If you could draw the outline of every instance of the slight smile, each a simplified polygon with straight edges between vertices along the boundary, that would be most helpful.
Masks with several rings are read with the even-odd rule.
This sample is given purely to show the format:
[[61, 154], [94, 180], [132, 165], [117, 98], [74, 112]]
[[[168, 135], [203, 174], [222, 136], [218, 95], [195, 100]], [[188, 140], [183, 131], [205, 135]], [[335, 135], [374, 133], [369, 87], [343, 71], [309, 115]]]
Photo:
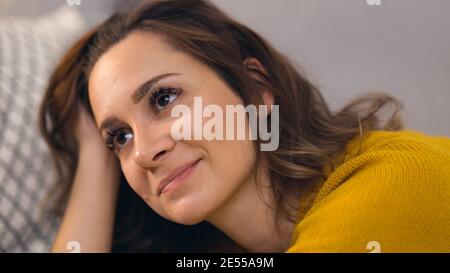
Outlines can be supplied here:
[[185, 181], [192, 172], [196, 166], [198, 162], [202, 159], [199, 159], [183, 165], [177, 168], [173, 171], [159, 183], [158, 190], [158, 196], [173, 189]]

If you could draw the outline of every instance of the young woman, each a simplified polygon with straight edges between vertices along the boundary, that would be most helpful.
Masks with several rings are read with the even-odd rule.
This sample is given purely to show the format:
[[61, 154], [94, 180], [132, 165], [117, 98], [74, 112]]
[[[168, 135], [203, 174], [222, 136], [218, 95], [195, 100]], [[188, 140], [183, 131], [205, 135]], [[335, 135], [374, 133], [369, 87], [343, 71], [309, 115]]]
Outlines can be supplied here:
[[[40, 117], [42, 133], [50, 146], [60, 178], [51, 196], [54, 204], [65, 212], [52, 251], [67, 251], [67, 242], [78, 241], [82, 252], [135, 251], [238, 251], [261, 252], [369, 252], [372, 246], [383, 252], [450, 252], [450, 140], [445, 137], [434, 137], [402, 128], [398, 115], [400, 104], [388, 95], [373, 94], [356, 100], [337, 112], [331, 112], [317, 88], [282, 55], [257, 34], [229, 17], [207, 1], [152, 1], [112, 17], [86, 34], [69, 50], [53, 73], [42, 106]], [[214, 105], [223, 110], [230, 105], [278, 106], [279, 111], [260, 115], [280, 134], [276, 150], [261, 151], [263, 140], [175, 139], [171, 129], [179, 119], [170, 114], [177, 105], [194, 106], [195, 98], [201, 98], [204, 105]], [[393, 105], [393, 115], [382, 123], [379, 113]], [[270, 123], [273, 114], [278, 115], [278, 124]]]

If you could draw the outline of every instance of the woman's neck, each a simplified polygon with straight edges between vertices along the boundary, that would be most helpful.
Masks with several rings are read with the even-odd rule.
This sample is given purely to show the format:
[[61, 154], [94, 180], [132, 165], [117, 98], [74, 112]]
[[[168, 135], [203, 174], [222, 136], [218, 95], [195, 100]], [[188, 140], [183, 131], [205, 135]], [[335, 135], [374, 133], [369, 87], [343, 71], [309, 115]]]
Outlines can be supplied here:
[[236, 193], [218, 210], [208, 218], [208, 221], [219, 229], [243, 248], [251, 252], [284, 252], [288, 249], [295, 226], [295, 223], [281, 217], [278, 223], [278, 229], [275, 220], [275, 201], [268, 174], [258, 174], [258, 188], [253, 174], [249, 180], [243, 183]]

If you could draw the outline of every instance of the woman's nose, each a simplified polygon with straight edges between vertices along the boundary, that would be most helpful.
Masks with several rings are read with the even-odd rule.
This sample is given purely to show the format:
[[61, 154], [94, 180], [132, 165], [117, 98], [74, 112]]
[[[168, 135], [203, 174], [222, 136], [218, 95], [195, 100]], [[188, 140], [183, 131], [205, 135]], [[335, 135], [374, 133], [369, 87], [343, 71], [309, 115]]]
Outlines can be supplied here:
[[176, 142], [172, 138], [162, 137], [158, 139], [144, 139], [135, 139], [135, 150], [134, 159], [136, 163], [143, 168], [149, 168], [157, 166], [162, 160], [170, 150], [172, 150]]

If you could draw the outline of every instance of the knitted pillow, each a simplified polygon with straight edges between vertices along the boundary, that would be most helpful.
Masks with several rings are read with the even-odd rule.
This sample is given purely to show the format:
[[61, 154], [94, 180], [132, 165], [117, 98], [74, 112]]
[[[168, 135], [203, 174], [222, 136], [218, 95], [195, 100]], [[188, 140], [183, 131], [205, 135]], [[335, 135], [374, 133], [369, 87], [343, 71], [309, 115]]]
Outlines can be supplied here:
[[73, 40], [82, 33], [85, 27], [83, 19], [78, 10], [66, 5], [48, 14], [35, 18], [7, 17], [0, 17], [0, 252], [43, 252], [48, 251], [54, 236], [58, 219], [45, 219], [44, 224], [38, 223], [38, 218], [40, 213], [39, 204], [54, 181], [54, 172], [50, 156], [47, 148], [39, 133], [37, 122], [38, 109], [51, 72], [59, 58]]

